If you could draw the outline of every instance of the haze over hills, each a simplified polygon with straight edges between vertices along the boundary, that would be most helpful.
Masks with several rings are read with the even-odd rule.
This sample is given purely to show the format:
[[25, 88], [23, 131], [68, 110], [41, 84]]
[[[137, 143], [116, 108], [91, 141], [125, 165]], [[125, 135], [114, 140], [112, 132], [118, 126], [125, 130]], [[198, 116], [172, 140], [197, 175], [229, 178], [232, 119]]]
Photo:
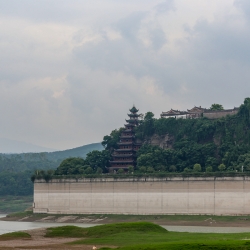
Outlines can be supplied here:
[[26, 153], [45, 152], [52, 152], [57, 150], [40, 146], [29, 143], [26, 142], [13, 140], [5, 138], [0, 138], [0, 153], [12, 154], [19, 153]]
[[30, 179], [35, 170], [41, 170], [56, 169], [60, 165], [61, 161], [67, 158], [72, 157], [78, 157], [85, 158], [88, 153], [94, 150], [102, 150], [104, 149], [101, 143], [95, 143], [71, 149], [61, 151], [51, 152], [29, 153], [20, 153], [12, 154], [0, 153], [0, 196], [9, 195], [31, 195], [33, 192], [33, 184]]
[[104, 148], [101, 143], [93, 143], [91, 144], [86, 145], [79, 147], [78, 147], [71, 149], [60, 151], [58, 151], [46, 153], [46, 158], [49, 160], [57, 160], [64, 159], [70, 157], [80, 157], [84, 158], [87, 154], [88, 153], [94, 150], [103, 150]]

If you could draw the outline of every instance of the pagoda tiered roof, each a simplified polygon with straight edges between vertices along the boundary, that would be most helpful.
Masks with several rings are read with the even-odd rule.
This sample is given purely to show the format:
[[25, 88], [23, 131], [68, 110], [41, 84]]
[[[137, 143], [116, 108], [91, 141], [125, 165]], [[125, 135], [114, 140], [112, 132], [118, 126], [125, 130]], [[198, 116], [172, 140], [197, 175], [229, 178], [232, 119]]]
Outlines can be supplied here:
[[137, 113], [139, 110], [135, 108], [137, 107], [133, 106], [129, 111], [132, 113]]
[[112, 157], [116, 158], [120, 158], [125, 157], [123, 158], [127, 157], [131, 157], [135, 155], [136, 154], [130, 153], [132, 154], [112, 154]]
[[122, 131], [122, 133], [131, 132], [132, 132], [132, 129], [126, 129]]
[[118, 142], [117, 145], [130, 145], [134, 144], [132, 141], [130, 142]]
[[141, 115], [140, 114], [132, 113], [130, 114], [126, 114], [130, 117], [140, 117]]
[[136, 161], [132, 160], [128, 160], [130, 161], [108, 161], [111, 163], [133, 163]]
[[124, 139], [129, 138], [127, 139], [131, 138], [134, 138], [136, 136], [134, 135], [129, 135], [125, 136], [120, 136], [120, 138]]
[[128, 119], [130, 120], [126, 120], [126, 122], [131, 123], [138, 123], [138, 120], [136, 119]]
[[131, 148], [129, 149], [114, 149], [115, 152], [126, 152], [135, 151]]
[[[133, 126], [133, 127], [137, 125], [133, 123], [130, 124], [124, 124], [125, 127], [128, 127]], [[131, 131], [131, 130], [130, 129], [130, 131]]]

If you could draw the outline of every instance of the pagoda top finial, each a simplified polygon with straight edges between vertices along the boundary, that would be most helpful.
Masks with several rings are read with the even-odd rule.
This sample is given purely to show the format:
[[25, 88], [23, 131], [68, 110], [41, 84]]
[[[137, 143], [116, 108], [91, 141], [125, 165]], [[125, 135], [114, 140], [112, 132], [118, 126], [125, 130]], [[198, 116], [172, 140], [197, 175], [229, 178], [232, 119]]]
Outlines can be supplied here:
[[133, 107], [129, 110], [131, 113], [135, 113], [139, 111], [140, 110], [136, 109], [136, 108], [133, 104]]

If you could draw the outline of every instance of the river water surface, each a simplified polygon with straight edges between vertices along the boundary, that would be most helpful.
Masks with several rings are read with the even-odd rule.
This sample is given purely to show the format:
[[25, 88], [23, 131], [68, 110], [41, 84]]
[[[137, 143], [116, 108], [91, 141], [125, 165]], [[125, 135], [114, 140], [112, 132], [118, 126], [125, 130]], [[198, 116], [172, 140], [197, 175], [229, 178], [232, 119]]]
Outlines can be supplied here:
[[[73, 225], [86, 228], [89, 227], [94, 226], [97, 224], [75, 223], [56, 223], [34, 222], [28, 222], [8, 221], [0, 221], [0, 235], [5, 233], [17, 231], [34, 229], [38, 228], [49, 227], [53, 227], [67, 225]], [[206, 227], [196, 226], [167, 226], [165, 225], [161, 227], [163, 227], [170, 231], [183, 232], [190, 232], [211, 233], [233, 233], [250, 232], [250, 227], [214, 227], [210, 226]], [[4, 214], [0, 214], [0, 218], [7, 216]]]

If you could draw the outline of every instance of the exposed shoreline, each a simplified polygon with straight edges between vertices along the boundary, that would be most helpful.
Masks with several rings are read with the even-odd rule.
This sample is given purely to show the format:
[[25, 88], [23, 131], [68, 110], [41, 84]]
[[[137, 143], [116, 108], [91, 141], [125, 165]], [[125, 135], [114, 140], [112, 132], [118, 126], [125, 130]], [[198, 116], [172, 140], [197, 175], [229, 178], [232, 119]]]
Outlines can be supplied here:
[[99, 224], [106, 224], [122, 222], [128, 222], [145, 221], [152, 222], [159, 225], [180, 226], [192, 226], [225, 227], [250, 227], [250, 216], [222, 216], [200, 215], [113, 215], [109, 214], [101, 215], [86, 215], [80, 214], [68, 215], [41, 214], [34, 214], [30, 212], [26, 212], [10, 214], [5, 217], [0, 218], [0, 220], [5, 221], [35, 222], [39, 222], [44, 223], [44, 227], [46, 227], [46, 223], [76, 223]]

